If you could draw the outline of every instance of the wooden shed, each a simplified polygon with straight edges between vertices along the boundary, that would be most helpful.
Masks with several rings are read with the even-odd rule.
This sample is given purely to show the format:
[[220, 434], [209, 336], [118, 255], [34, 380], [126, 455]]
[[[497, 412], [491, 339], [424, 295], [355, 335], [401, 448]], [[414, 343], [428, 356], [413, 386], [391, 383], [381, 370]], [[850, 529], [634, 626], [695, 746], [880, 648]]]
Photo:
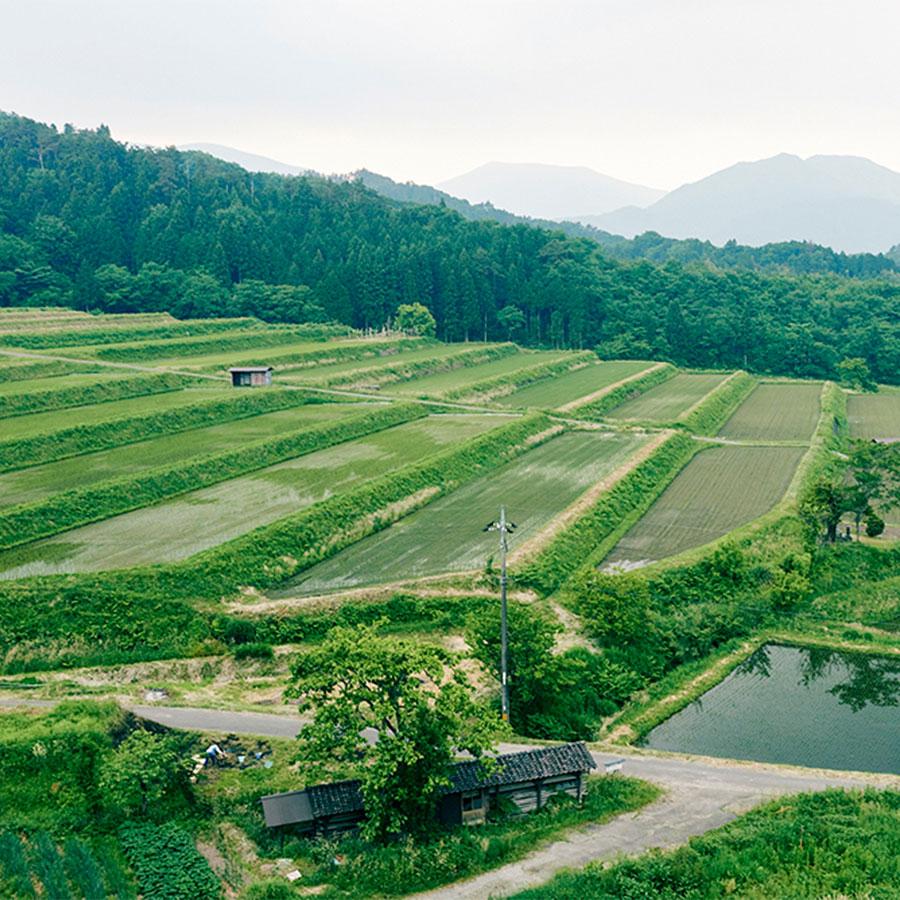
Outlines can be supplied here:
[[[528, 813], [540, 808], [556, 795], [564, 793], [580, 802], [584, 793], [586, 774], [596, 765], [585, 744], [580, 742], [553, 747], [541, 748], [498, 756], [488, 769], [479, 761], [462, 762], [454, 765], [450, 783], [440, 797], [435, 815], [446, 825], [482, 823], [491, 808], [501, 805], [514, 813]], [[304, 790], [271, 795], [261, 798], [266, 825], [270, 827], [290, 826], [293, 831], [327, 836], [355, 829], [366, 815], [358, 780], [310, 786]]]
[[272, 385], [272, 376], [273, 368], [270, 366], [258, 366], [256, 367], [237, 367], [229, 369], [234, 387], [263, 387]]

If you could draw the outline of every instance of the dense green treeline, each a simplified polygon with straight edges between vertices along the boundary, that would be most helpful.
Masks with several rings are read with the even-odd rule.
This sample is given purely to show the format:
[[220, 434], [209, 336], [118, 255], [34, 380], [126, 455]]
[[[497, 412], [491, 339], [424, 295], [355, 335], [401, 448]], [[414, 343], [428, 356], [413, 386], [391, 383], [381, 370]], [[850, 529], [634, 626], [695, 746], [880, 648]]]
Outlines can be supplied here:
[[[895, 384], [900, 372], [900, 327], [896, 315], [900, 283], [825, 275], [803, 276], [612, 260], [595, 241], [523, 225], [503, 226], [491, 221], [468, 222], [447, 207], [403, 205], [383, 199], [359, 183], [253, 174], [201, 154], [127, 147], [112, 140], [106, 127], [91, 131], [53, 128], [10, 115], [1, 115], [0, 128], [0, 305], [62, 305], [111, 311], [167, 311], [179, 317], [248, 316], [287, 322], [334, 320], [362, 328], [381, 328], [400, 303], [422, 301], [432, 310], [441, 339], [512, 338], [533, 346], [595, 347], [608, 357], [662, 358], [697, 367], [727, 367], [800, 376], [831, 377], [844, 357], [865, 358], [876, 380]], [[515, 306], [521, 317], [497, 314]]]

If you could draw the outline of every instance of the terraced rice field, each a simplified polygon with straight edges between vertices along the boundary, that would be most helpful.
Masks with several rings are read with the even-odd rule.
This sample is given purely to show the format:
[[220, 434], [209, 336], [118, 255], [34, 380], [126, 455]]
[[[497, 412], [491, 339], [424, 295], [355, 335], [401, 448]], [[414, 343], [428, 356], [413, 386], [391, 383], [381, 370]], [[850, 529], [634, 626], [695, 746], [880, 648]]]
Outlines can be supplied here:
[[848, 417], [852, 436], [864, 439], [891, 439], [900, 440], [900, 389], [892, 388], [883, 388], [876, 394], [853, 394], [848, 399]]
[[308, 570], [279, 591], [278, 596], [323, 592], [457, 571], [483, 568], [488, 558], [496, 554], [497, 534], [482, 532], [483, 525], [497, 518], [501, 504], [506, 504], [509, 518], [518, 525], [513, 542], [518, 546], [531, 537], [598, 480], [613, 471], [641, 445], [644, 439], [635, 435], [606, 435], [595, 432], [574, 432], [560, 436], [395, 523], [391, 527], [366, 538]]
[[611, 419], [671, 423], [705, 396], [727, 377], [727, 373], [700, 374], [680, 373], [673, 377], [615, 408], [606, 415]]
[[0, 475], [0, 508], [39, 500], [74, 487], [82, 488], [111, 479], [128, 477], [149, 469], [174, 465], [195, 457], [237, 449], [253, 442], [281, 436], [285, 433], [372, 409], [374, 404], [313, 404], [163, 436], [111, 449], [7, 473]]
[[[344, 376], [350, 377], [356, 372], [364, 370], [374, 370], [401, 364], [431, 359], [441, 360], [459, 353], [461, 348], [458, 344], [448, 346], [431, 346], [382, 357], [359, 360], [353, 360], [330, 364], [325, 364], [297, 369], [288, 369], [282, 372], [276, 366], [275, 381], [295, 384], [317, 384]], [[325, 345], [319, 344], [320, 349]]]
[[507, 417], [490, 415], [442, 415], [412, 422], [301, 457], [146, 508], [127, 513], [0, 554], [0, 578], [15, 578], [29, 575], [102, 570], [144, 564], [169, 562], [182, 559], [284, 517], [327, 497], [412, 462], [509, 421]]
[[762, 383], [756, 386], [719, 432], [720, 437], [736, 440], [779, 441], [809, 441], [814, 433], [820, 412], [821, 383]]
[[805, 451], [803, 447], [722, 446], [702, 451], [690, 461], [649, 510], [624, 536], [603, 563], [603, 568], [633, 568], [646, 563], [663, 559], [710, 542], [766, 513], [782, 498]]
[[234, 389], [224, 383], [218, 383], [209, 381], [185, 389], [121, 400], [13, 417], [2, 420], [2, 440], [13, 440], [50, 432], [79, 425], [95, 424], [133, 416], [141, 416], [233, 395]]
[[624, 361], [604, 361], [588, 365], [569, 373], [553, 377], [523, 388], [509, 395], [498, 398], [495, 402], [507, 407], [553, 409], [588, 395], [648, 368], [652, 363], [640, 361], [622, 360]]
[[561, 351], [520, 351], [520, 352], [478, 365], [435, 374], [396, 384], [384, 389], [389, 393], [406, 396], [420, 396], [439, 397], [451, 391], [466, 387], [484, 379], [510, 374], [529, 367], [556, 361], [568, 355]]

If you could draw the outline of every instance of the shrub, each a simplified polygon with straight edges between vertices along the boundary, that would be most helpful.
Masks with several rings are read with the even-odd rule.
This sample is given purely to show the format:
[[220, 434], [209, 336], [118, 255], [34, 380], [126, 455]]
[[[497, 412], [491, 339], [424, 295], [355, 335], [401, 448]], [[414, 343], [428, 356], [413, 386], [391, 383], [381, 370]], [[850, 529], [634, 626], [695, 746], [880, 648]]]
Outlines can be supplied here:
[[869, 511], [866, 515], [864, 521], [866, 535], [871, 538], [879, 537], [885, 531], [885, 522], [878, 514], [873, 511]]
[[234, 660], [258, 659], [261, 660], [270, 660], [274, 659], [274, 651], [271, 644], [260, 642], [250, 642], [248, 643], [238, 644], [233, 651]]
[[246, 888], [240, 895], [240, 900], [296, 900], [297, 894], [294, 887], [282, 880], [270, 878], [255, 883]]

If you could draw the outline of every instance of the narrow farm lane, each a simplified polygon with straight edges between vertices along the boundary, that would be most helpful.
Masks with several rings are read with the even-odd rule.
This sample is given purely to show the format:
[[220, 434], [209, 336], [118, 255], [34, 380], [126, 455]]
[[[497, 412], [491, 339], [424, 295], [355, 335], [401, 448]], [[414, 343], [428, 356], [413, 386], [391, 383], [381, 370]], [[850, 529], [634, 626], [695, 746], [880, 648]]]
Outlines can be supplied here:
[[[846, 773], [739, 762], [658, 756], [634, 750], [616, 748], [614, 752], [592, 750], [598, 768], [615, 759], [623, 759], [623, 773], [658, 784], [666, 792], [659, 800], [637, 812], [623, 815], [601, 825], [589, 825], [573, 831], [564, 839], [546, 845], [518, 861], [473, 878], [415, 896], [421, 900], [481, 900], [488, 897], [501, 897], [543, 883], [563, 869], [584, 867], [588, 863], [682, 844], [692, 837], [722, 825], [766, 799], [792, 793], [823, 790], [828, 787], [900, 786], [900, 777]], [[299, 717], [251, 712], [151, 705], [128, 705], [134, 714], [172, 728], [289, 738], [295, 736], [304, 723]], [[55, 702], [0, 696], [0, 707], [21, 705], [48, 706]], [[530, 749], [526, 744], [502, 744], [500, 752]]]

